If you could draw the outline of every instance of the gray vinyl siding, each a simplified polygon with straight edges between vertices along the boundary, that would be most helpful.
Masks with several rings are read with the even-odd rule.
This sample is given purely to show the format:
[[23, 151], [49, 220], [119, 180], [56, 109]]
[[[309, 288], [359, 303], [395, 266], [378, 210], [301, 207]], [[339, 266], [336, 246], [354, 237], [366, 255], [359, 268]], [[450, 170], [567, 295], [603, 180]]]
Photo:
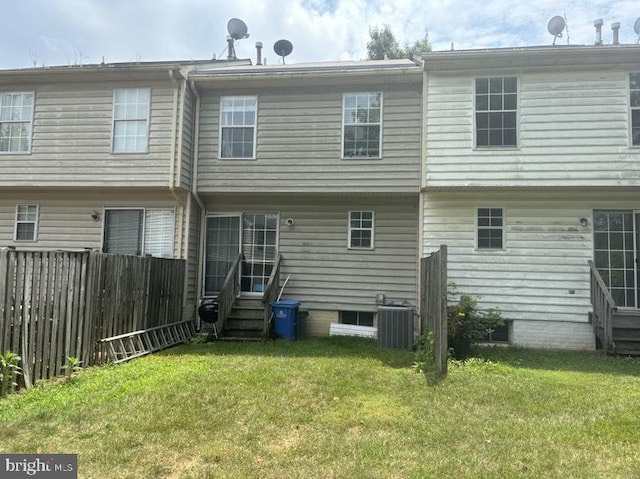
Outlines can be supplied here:
[[184, 320], [195, 319], [196, 315], [199, 279], [198, 274], [199, 241], [200, 237], [201, 210], [195, 199], [191, 204], [190, 216], [188, 218], [185, 212], [185, 223], [188, 222], [185, 226], [191, 228], [187, 233], [185, 229], [186, 245], [186, 257], [187, 261], [186, 276], [186, 300], [184, 312]]
[[[148, 207], [163, 208], [175, 208], [176, 221], [174, 247], [176, 256], [181, 255], [177, 249], [179, 230], [177, 224], [180, 220], [181, 212], [169, 194], [160, 191], [144, 193], [120, 191], [114, 192], [69, 192], [42, 191], [35, 193], [14, 192], [11, 196], [5, 194], [0, 197], [0, 247], [13, 246], [17, 249], [41, 250], [60, 249], [67, 250], [102, 249], [104, 208]], [[16, 210], [16, 204], [39, 204], [39, 216], [37, 241], [13, 242]], [[100, 212], [100, 219], [96, 222], [90, 217], [93, 210]]]
[[[448, 245], [448, 266], [449, 280], [455, 282], [460, 293], [480, 295], [482, 307], [498, 306], [506, 319], [587, 323], [590, 306], [590, 279], [587, 261], [593, 258], [592, 214], [594, 209], [640, 209], [640, 201], [634, 193], [596, 193], [583, 191], [568, 193], [427, 193], [424, 202], [424, 252], [428, 253], [442, 244]], [[476, 250], [475, 245], [475, 216], [477, 207], [504, 208], [504, 250]], [[589, 220], [585, 228], [578, 221], [583, 217]]]
[[[73, 83], [50, 85], [30, 85], [2, 86], [3, 91], [35, 91], [34, 119], [31, 154], [0, 154], [0, 186], [70, 186], [74, 187], [93, 186], [145, 187], [164, 186], [169, 182], [169, 162], [171, 149], [173, 94], [172, 86], [167, 83], [124, 82], [120, 83]], [[151, 87], [151, 104], [148, 154], [111, 154], [112, 137], [113, 91], [115, 87]]]
[[[414, 84], [386, 86], [381, 85], [343, 88], [334, 87], [290, 88], [286, 90], [263, 89], [258, 91], [235, 91], [231, 94], [258, 95], [256, 160], [218, 160], [220, 96], [209, 92], [203, 93], [202, 99], [198, 175], [198, 190], [205, 192], [238, 192], [262, 190], [285, 192], [349, 192], [368, 191], [391, 192], [418, 192], [420, 184], [421, 86]], [[342, 110], [343, 92], [360, 91], [383, 91], [382, 159], [342, 159]]]
[[[303, 308], [323, 310], [349, 310], [376, 311], [376, 293], [384, 293], [389, 299], [399, 303], [405, 302], [415, 305], [417, 296], [418, 203], [417, 198], [373, 198], [351, 197], [331, 198], [319, 196], [295, 197], [286, 199], [271, 197], [255, 197], [251, 200], [232, 202], [220, 198], [212, 203], [207, 213], [279, 212], [279, 251], [283, 258], [281, 279], [291, 276], [282, 297], [302, 301]], [[375, 248], [371, 250], [348, 250], [348, 214], [350, 210], [375, 211]], [[294, 226], [290, 229], [286, 224], [287, 217], [294, 219]]]
[[[466, 74], [427, 74], [428, 98], [426, 104], [426, 187], [581, 187], [640, 186], [640, 149], [630, 147], [629, 124], [628, 71], [580, 71], [575, 68], [571, 70], [516, 74], [508, 70], [474, 75]], [[474, 149], [474, 78], [485, 76], [505, 76], [516, 75], [519, 81], [518, 136], [518, 149]]]

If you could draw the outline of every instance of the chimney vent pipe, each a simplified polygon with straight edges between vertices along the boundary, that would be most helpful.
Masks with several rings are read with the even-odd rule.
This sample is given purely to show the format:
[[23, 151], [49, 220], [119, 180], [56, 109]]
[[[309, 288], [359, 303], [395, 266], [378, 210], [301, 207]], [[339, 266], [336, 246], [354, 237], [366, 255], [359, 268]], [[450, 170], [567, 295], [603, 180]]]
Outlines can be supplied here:
[[611, 42], [615, 45], [619, 45], [619, 36], [620, 22], [615, 22], [611, 24], [611, 26], [613, 33], [613, 42]]
[[596, 29], [596, 32], [595, 45], [602, 45], [602, 31], [603, 19], [597, 19], [594, 21], [594, 25]]
[[262, 42], [258, 41], [255, 44], [255, 45], [257, 52], [257, 60], [256, 65], [262, 65], [262, 49], [263, 45]]

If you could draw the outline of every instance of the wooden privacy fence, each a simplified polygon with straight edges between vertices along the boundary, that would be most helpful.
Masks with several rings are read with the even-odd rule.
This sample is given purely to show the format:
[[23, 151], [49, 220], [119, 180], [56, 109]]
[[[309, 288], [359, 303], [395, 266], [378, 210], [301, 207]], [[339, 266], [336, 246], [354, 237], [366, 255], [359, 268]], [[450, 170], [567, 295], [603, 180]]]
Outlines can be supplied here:
[[421, 334], [429, 331], [433, 334], [434, 350], [434, 359], [438, 372], [441, 377], [445, 376], [447, 372], [448, 344], [447, 339], [448, 326], [447, 319], [447, 293], [448, 289], [447, 270], [447, 245], [441, 245], [439, 250], [426, 257], [421, 259], [421, 294], [420, 298], [421, 304]]
[[26, 251], [0, 250], [0, 353], [11, 351], [20, 355], [25, 384], [28, 388], [35, 380], [54, 377], [61, 374], [67, 357], [75, 357], [82, 361], [82, 367], [107, 361], [106, 354], [98, 344], [99, 339], [138, 330], [172, 323], [182, 320], [185, 262], [181, 260], [109, 254], [93, 251], [78, 252], [58, 251]]

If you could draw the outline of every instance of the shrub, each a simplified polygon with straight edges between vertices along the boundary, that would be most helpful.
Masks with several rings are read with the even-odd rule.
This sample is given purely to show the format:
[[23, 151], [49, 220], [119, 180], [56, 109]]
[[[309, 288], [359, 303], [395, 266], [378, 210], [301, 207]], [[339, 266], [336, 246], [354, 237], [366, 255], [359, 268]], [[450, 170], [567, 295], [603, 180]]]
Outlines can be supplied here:
[[0, 398], [4, 397], [17, 386], [16, 378], [21, 369], [19, 366], [21, 360], [20, 356], [8, 351], [5, 355], [0, 354]]
[[[503, 325], [504, 321], [498, 309], [492, 308], [482, 311], [478, 309], [479, 296], [464, 294], [458, 295], [454, 284], [450, 284], [449, 292], [448, 317], [448, 342], [450, 350], [452, 356], [458, 359], [463, 359], [469, 356], [475, 344], [498, 326]], [[457, 301], [450, 299], [458, 297]]]

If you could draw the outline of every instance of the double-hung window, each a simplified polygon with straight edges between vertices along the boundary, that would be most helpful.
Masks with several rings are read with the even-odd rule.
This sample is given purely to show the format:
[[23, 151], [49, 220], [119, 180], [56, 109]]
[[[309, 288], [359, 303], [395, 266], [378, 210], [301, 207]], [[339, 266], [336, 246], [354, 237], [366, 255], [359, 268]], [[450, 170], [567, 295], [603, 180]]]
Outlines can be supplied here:
[[114, 153], [143, 153], [148, 152], [150, 104], [151, 90], [147, 88], [119, 88], [114, 90], [113, 123], [113, 144], [112, 149]]
[[629, 77], [630, 97], [631, 121], [631, 144], [634, 146], [640, 146], [640, 73], [631, 73]]
[[381, 157], [382, 101], [382, 92], [364, 92], [362, 93], [349, 93], [343, 95], [343, 158], [377, 158]]
[[517, 147], [517, 77], [492, 77], [490, 78], [476, 78], [475, 83], [475, 102], [476, 148]]
[[349, 248], [356, 249], [373, 249], [374, 243], [374, 211], [349, 211], [349, 237], [348, 242]]
[[38, 214], [38, 205], [28, 204], [17, 205], [16, 212], [15, 230], [14, 237], [15, 241], [35, 241], [37, 238]]
[[221, 97], [221, 116], [220, 147], [219, 158], [250, 159], [255, 158], [256, 125], [257, 119], [257, 97], [253, 96]]
[[477, 249], [503, 249], [503, 208], [477, 208]]
[[34, 96], [34, 92], [6, 92], [0, 94], [0, 152], [5, 153], [29, 153], [31, 148]]
[[104, 252], [111, 253], [138, 255], [146, 254], [158, 257], [172, 258], [174, 245], [174, 210], [169, 208], [129, 208], [125, 209], [106, 209], [104, 217], [104, 237], [103, 248]]

